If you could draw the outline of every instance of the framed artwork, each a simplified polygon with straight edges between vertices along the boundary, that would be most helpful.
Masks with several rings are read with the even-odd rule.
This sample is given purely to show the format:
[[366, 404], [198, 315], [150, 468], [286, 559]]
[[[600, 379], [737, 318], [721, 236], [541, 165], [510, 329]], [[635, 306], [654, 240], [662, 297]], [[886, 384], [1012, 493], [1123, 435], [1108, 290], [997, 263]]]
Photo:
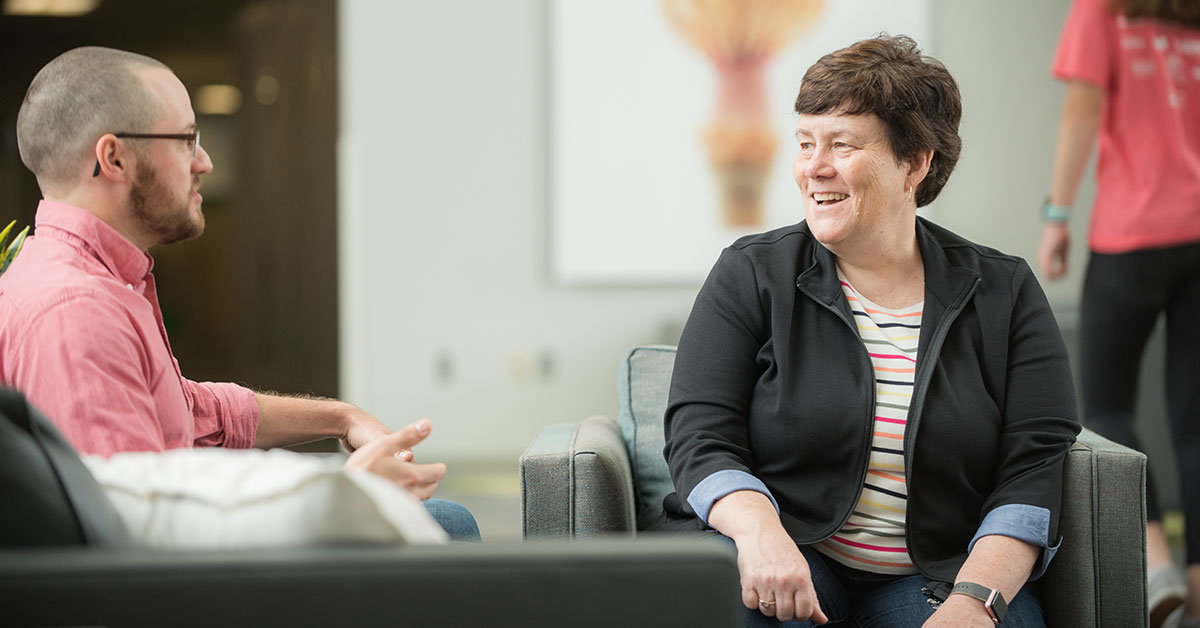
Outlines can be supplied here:
[[795, 151], [793, 102], [805, 70], [822, 55], [882, 32], [912, 36], [928, 53], [931, 11], [928, 0], [554, 0], [550, 1], [551, 191], [552, 274], [559, 283], [609, 285], [699, 284], [722, 249], [739, 236], [799, 222], [804, 210], [791, 170]]

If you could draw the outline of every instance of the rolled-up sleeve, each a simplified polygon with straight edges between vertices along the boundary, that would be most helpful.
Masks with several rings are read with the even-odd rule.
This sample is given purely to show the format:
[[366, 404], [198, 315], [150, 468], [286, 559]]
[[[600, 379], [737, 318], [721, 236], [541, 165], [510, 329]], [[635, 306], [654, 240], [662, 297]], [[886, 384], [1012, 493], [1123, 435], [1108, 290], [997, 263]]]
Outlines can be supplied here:
[[763, 482], [749, 473], [736, 470], [724, 470], [715, 473], [702, 480], [691, 492], [687, 497], [687, 501], [699, 518], [707, 523], [709, 514], [716, 501], [734, 492], [748, 490], [762, 493], [770, 499], [778, 514], [779, 506], [774, 497]]
[[196, 430], [194, 446], [200, 447], [251, 448], [254, 444], [258, 427], [259, 409], [253, 390], [232, 383], [194, 382], [184, 379], [185, 388], [191, 398]]
[[973, 550], [975, 543], [984, 536], [995, 535], [1010, 537], [1041, 548], [1040, 556], [1032, 571], [1030, 580], [1036, 580], [1043, 575], [1061, 544], [1061, 537], [1051, 546], [1050, 539], [1051, 511], [1045, 508], [1023, 504], [1009, 504], [996, 508], [988, 513], [968, 546], [968, 553]]

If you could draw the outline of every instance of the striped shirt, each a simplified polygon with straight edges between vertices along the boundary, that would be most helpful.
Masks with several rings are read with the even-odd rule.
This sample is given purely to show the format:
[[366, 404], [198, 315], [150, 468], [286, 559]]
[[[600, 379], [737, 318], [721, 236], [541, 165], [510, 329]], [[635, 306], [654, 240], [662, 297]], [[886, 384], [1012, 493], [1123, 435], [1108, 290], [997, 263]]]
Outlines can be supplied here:
[[857, 292], [839, 273], [843, 292], [850, 304], [858, 330], [874, 368], [876, 401], [872, 444], [864, 486], [854, 511], [844, 526], [829, 539], [814, 547], [824, 555], [852, 568], [877, 573], [901, 575], [917, 573], [907, 550], [905, 536], [907, 497], [904, 452], [905, 429], [913, 388], [923, 303], [900, 309], [885, 308], [871, 302]]

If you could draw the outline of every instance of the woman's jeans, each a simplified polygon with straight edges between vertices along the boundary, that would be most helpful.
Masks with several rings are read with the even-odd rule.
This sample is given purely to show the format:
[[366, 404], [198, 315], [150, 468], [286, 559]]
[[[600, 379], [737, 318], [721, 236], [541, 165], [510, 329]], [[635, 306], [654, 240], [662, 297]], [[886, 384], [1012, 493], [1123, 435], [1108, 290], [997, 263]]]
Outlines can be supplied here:
[[[1188, 564], [1200, 564], [1200, 484], [1194, 480], [1200, 476], [1200, 292], [1200, 242], [1183, 246], [1118, 254], [1091, 253], [1084, 284], [1080, 323], [1080, 360], [1084, 425], [1108, 439], [1138, 450], [1143, 450], [1134, 430], [1138, 377], [1143, 351], [1161, 313], [1166, 315], [1166, 358], [1165, 377], [1166, 409], [1178, 466], [1183, 511]], [[1161, 520], [1161, 511], [1151, 478], [1147, 482], [1147, 514], [1150, 521]]]
[[[852, 569], [822, 555], [811, 548], [802, 546], [800, 550], [808, 562], [818, 600], [830, 622], [823, 626], [845, 628], [918, 628], [931, 617], [935, 610], [922, 590], [931, 581], [922, 575], [894, 576], [873, 573]], [[1046, 624], [1033, 585], [1026, 585], [1010, 604], [1003, 623], [1004, 628], [1045, 628]], [[756, 610], [744, 609], [744, 624], [747, 628], [770, 627], [807, 628], [818, 625], [808, 620], [781, 622]], [[730, 593], [740, 600], [740, 591]], [[720, 536], [726, 541], [733, 544], [733, 540]]]
[[472, 514], [463, 506], [455, 502], [439, 499], [427, 499], [423, 503], [426, 509], [440, 526], [447, 532], [451, 541], [480, 542], [481, 536], [476, 522]]

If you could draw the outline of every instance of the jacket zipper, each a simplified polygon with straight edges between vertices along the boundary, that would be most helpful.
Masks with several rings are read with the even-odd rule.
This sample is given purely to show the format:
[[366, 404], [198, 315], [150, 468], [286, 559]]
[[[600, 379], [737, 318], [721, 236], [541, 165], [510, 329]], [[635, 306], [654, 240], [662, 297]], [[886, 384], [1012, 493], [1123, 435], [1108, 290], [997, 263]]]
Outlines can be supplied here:
[[[906, 493], [911, 495], [912, 489], [913, 450], [915, 438], [909, 438], [910, 431], [915, 435], [923, 410], [924, 400], [941, 347], [950, 328], [962, 311], [964, 304], [968, 302], [975, 292], [982, 278], [976, 277], [969, 289], [946, 311], [945, 317], [935, 333], [925, 353], [934, 360], [924, 360], [926, 366], [919, 381], [915, 382], [913, 398], [905, 431], [904, 446]], [[911, 551], [913, 545], [909, 536], [909, 527], [905, 525], [905, 542], [914, 565], [921, 573], [925, 573], [918, 563], [916, 556]]]
[[[905, 432], [905, 474], [907, 491], [911, 493], [912, 441], [908, 438], [909, 428], [915, 430], [923, 410], [924, 398], [934, 368], [931, 364], [921, 374], [921, 380], [914, 383], [914, 395], [910, 410], [910, 420]], [[926, 353], [935, 357], [940, 354], [940, 349], [949, 330], [961, 312], [963, 306], [974, 294], [981, 280], [977, 276], [969, 289], [946, 311], [946, 316], [936, 330]], [[818, 299], [801, 289], [805, 294], [841, 319], [851, 331], [858, 335], [857, 329], [852, 320], [848, 320], [841, 310]], [[870, 401], [866, 431], [868, 448], [873, 425], [873, 413], [877, 399], [876, 386], [872, 385], [870, 389]], [[824, 542], [844, 526], [854, 511], [854, 505], [844, 514], [832, 533], [816, 542]], [[864, 345], [859, 341], [861, 351], [860, 356], [866, 356], [872, 382], [875, 375], [870, 365], [870, 357]], [[861, 470], [857, 485], [861, 487], [865, 482], [865, 477], [870, 464], [868, 455], [867, 462]], [[912, 547], [911, 543], [907, 536], [906, 525], [906, 547]], [[910, 556], [916, 566], [916, 559], [910, 552]]]

